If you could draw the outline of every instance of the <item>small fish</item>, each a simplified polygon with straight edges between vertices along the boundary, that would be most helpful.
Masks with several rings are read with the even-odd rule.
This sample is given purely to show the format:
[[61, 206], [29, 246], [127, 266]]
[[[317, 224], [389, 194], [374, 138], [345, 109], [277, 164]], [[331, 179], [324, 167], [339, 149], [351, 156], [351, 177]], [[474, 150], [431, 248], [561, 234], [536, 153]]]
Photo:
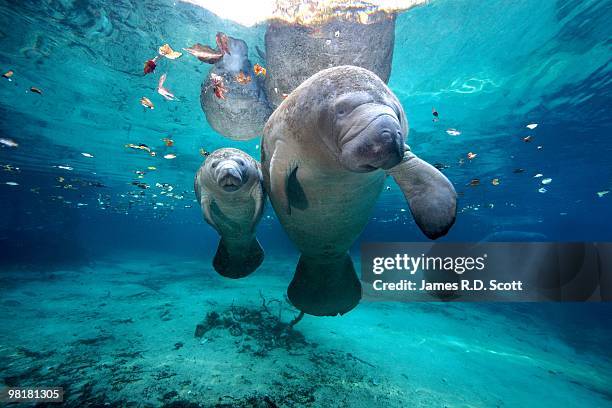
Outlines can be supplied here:
[[537, 123], [531, 123], [533, 124], [529, 124], [525, 126], [531, 130], [535, 129], [538, 125]]
[[231, 53], [229, 50], [229, 39], [227, 35], [219, 31], [216, 35], [216, 42], [219, 50], [225, 54], [227, 54], [231, 55]]
[[528, 143], [531, 142], [532, 136], [527, 136], [523, 138], [523, 141]]
[[6, 72], [1, 76], [6, 79], [11, 80], [11, 78], [14, 74], [15, 73], [11, 70], [10, 70]]
[[470, 160], [471, 160], [477, 157], [477, 154], [472, 152], [470, 152], [467, 154], [467, 158]]
[[144, 63], [144, 68], [143, 70], [145, 75], [152, 73], [155, 71], [157, 65], [156, 63], [158, 58], [157, 56], [152, 59], [148, 60]]
[[202, 148], [201, 149], [200, 147], [199, 152], [202, 157], [206, 157], [210, 155], [210, 152], [209, 152]]
[[220, 51], [212, 49], [209, 45], [204, 45], [197, 43], [189, 48], [184, 48], [184, 50], [194, 56], [199, 60], [206, 63], [210, 64], [214, 64], [220, 61], [223, 57], [224, 53]]
[[92, 154], [84, 152], [82, 152], [81, 155], [88, 158], [93, 158], [94, 156]]
[[500, 184], [500, 180], [498, 178], [494, 178], [491, 180], [491, 184], [495, 186], [498, 186]]
[[457, 136], [461, 135], [461, 132], [456, 129], [452, 128], [448, 129], [445, 132], [451, 136]]
[[8, 181], [10, 182], [5, 182], [4, 184], [12, 186], [15, 186], [20, 185], [16, 182]]
[[523, 173], [525, 170], [521, 168], [517, 168], [513, 170], [513, 173], [519, 174], [517, 173]]
[[252, 81], [250, 75], [248, 75], [241, 71], [241, 72], [238, 73], [235, 78], [238, 83], [242, 85], [245, 85]]
[[172, 147], [174, 145], [174, 141], [172, 139], [168, 138], [163, 138], [162, 140], [165, 144], [168, 147]]
[[266, 68], [257, 63], [252, 67], [256, 76], [262, 75], [260, 76], [266, 76], [267, 72]]
[[543, 187], [539, 189], [538, 192], [541, 193], [546, 193], [547, 191], [547, 189]]
[[42, 95], [42, 90], [36, 87], [31, 87], [30, 90], [31, 92], [36, 93], [40, 95]]
[[176, 155], [174, 154], [168, 154], [164, 155], [164, 158], [167, 159], [172, 159], [176, 158]]
[[15, 148], [19, 146], [14, 140], [7, 138], [0, 138], [0, 144], [5, 145], [3, 146], [11, 147]]
[[441, 170], [451, 167], [443, 163], [435, 163], [433, 166], [439, 170]]
[[476, 186], [480, 185], [480, 180], [476, 178], [474, 179], [472, 179], [469, 184], [471, 186]]
[[151, 100], [146, 97], [143, 96], [140, 100], [141, 105], [152, 110], [153, 108], [154, 110], [154, 105], [151, 101]]
[[160, 78], [158, 84], [157, 92], [166, 99], [169, 100], [174, 100], [176, 99], [173, 93], [171, 93], [168, 89], [164, 87], [164, 83], [167, 77], [167, 73], [164, 73]]
[[126, 144], [125, 147], [126, 147], [139, 150], [144, 150], [150, 153], [151, 153], [151, 149], [146, 144], [142, 144], [142, 143], [137, 145], [130, 143], [131, 144]]
[[158, 48], [158, 50], [159, 54], [169, 59], [173, 60], [178, 58], [182, 56], [182, 53], [173, 50], [169, 45], [170, 44], [165, 44]]
[[541, 183], [545, 185], [550, 184], [552, 182], [552, 178], [546, 178], [542, 180], [541, 179]]
[[603, 191], [597, 192], [598, 197], [600, 198], [604, 196], [610, 192], [609, 190], [605, 190]]

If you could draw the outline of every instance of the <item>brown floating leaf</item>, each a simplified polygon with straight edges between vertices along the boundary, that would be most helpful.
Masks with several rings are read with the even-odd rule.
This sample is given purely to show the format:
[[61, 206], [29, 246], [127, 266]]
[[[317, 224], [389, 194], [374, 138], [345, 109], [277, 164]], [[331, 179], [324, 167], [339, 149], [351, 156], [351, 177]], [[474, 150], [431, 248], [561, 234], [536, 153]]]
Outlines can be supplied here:
[[183, 49], [200, 60], [200, 61], [211, 64], [214, 64], [221, 60], [224, 54], [220, 51], [212, 49], [210, 46], [204, 45], [198, 43], [188, 48]]
[[470, 152], [467, 154], [467, 158], [470, 160], [475, 159], [473, 158], [477, 157], [477, 154], [472, 152]]
[[144, 74], [146, 75], [150, 73], [153, 73], [156, 67], [156, 62], [158, 57], [155, 57], [155, 58], [148, 60], [144, 63]]
[[523, 138], [523, 141], [526, 142], [531, 142], [532, 137], [531, 136], [527, 136]]
[[224, 81], [222, 76], [212, 73], [211, 73], [210, 77], [211, 81], [211, 85], [212, 85], [215, 96], [220, 99], [225, 99], [225, 94], [228, 90], [225, 86]]
[[150, 109], [154, 109], [154, 105], [151, 101], [151, 100], [146, 97], [143, 96], [140, 100], [141, 105], [145, 107]]
[[262, 66], [256, 63], [253, 68], [256, 75], [266, 76], [267, 70]]
[[495, 178], [491, 180], [491, 184], [495, 186], [498, 186], [500, 184], [500, 180], [497, 178]]
[[235, 78], [238, 83], [242, 85], [244, 85], [248, 84], [251, 80], [251, 79], [250, 75], [248, 75], [241, 71], [239, 74], [237, 74]]
[[159, 47], [159, 51], [158, 49], [159, 54], [169, 59], [173, 60], [178, 58], [183, 55], [181, 53], [173, 50], [169, 45], [170, 44], [164, 44], [163, 46]]
[[36, 93], [42, 95], [42, 90], [38, 88], [34, 87], [31, 87], [30, 90], [31, 92]]
[[471, 185], [469, 186], [478, 186], [480, 184], [480, 180], [476, 178], [477, 179], [472, 179], [469, 184]]
[[14, 74], [15, 73], [11, 70], [10, 70], [6, 72], [1, 76], [7, 79], [10, 79]]

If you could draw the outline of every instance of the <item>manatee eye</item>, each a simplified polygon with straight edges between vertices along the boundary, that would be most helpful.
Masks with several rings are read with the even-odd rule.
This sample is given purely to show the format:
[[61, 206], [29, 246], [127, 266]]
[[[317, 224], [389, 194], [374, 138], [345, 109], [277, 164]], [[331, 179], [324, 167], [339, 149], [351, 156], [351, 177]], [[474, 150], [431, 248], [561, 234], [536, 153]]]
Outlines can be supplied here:
[[245, 165], [245, 161], [244, 163], [243, 159], [239, 158], [235, 158], [234, 160], [240, 167], [244, 167]]
[[351, 108], [347, 103], [343, 102], [344, 103], [339, 103], [336, 107], [336, 112], [335, 112], [337, 116], [341, 116], [345, 115], [351, 111]]
[[218, 161], [216, 160], [211, 163], [211, 168], [215, 168], [218, 164]]

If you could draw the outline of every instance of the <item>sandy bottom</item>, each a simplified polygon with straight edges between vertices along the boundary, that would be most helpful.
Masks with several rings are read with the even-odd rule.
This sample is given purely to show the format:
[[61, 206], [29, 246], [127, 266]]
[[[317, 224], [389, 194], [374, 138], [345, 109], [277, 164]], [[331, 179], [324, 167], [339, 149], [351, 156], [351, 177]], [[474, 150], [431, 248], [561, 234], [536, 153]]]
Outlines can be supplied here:
[[[285, 300], [285, 291], [295, 259], [268, 259], [255, 274], [238, 282], [221, 278], [202, 260], [171, 258], [133, 252], [105, 259], [77, 268], [39, 272], [23, 270], [3, 271], [0, 275], [0, 379], [8, 386], [64, 386], [66, 406], [267, 407], [313, 406], [390, 407], [423, 406], [448, 407], [569, 407], [612, 406], [612, 363], [609, 354], [594, 353], [565, 338], [580, 338], [580, 334], [547, 323], [541, 314], [529, 313], [530, 307], [425, 303], [364, 303], [346, 316], [331, 318], [304, 317], [292, 330], [286, 325], [298, 314]], [[583, 333], [586, 337], [610, 336], [609, 322], [602, 322], [602, 331]]]

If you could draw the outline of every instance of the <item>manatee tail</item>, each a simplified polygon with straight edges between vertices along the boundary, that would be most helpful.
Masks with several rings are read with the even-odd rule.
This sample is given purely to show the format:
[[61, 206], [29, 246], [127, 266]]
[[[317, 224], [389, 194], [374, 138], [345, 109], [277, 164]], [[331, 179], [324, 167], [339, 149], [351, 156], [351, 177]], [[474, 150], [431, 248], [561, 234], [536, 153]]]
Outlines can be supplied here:
[[299, 260], [293, 279], [290, 284], [287, 292], [290, 302], [297, 308], [305, 313], [317, 316], [332, 316], [345, 314], [356, 306], [360, 301], [362, 294], [361, 284], [357, 277], [350, 255], [347, 253], [338, 257], [331, 258], [315, 258], [302, 255]]
[[257, 239], [254, 237], [246, 247], [242, 246], [239, 248], [230, 247], [223, 238], [220, 240], [217, 251], [213, 260], [213, 267], [222, 276], [235, 279], [246, 277], [257, 269], [263, 261], [264, 257], [264, 251]]

